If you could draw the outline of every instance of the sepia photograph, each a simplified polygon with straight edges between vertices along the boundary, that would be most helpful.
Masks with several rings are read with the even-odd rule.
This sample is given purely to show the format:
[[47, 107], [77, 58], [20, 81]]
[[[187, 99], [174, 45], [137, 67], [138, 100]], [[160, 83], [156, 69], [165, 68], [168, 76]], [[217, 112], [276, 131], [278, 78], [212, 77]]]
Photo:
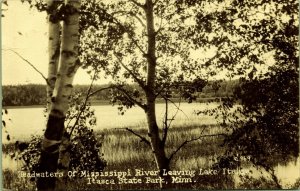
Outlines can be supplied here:
[[277, 190], [285, 189], [300, 190], [299, 120], [299, 2], [294, 0], [91, 0], [1, 0], [1, 61], [2, 159], [1, 184], [3, 191], [81, 191], [114, 190], [248, 190], [252, 189]]

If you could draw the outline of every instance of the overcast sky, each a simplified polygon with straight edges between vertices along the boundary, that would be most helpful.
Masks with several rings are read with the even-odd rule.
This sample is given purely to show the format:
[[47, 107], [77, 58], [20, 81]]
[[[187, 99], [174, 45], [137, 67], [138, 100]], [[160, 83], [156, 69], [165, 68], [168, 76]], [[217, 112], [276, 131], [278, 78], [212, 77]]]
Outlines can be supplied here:
[[[29, 61], [47, 77], [47, 61], [48, 57], [47, 50], [47, 41], [48, 31], [45, 13], [40, 13], [34, 9], [29, 9], [28, 4], [23, 4], [18, 0], [8, 0], [8, 7], [4, 5], [2, 6], [4, 16], [2, 19], [2, 74], [2, 85], [15, 84], [24, 84], [33, 83], [46, 84], [42, 77], [25, 62], [14, 53], [7, 49], [11, 49], [17, 52]], [[74, 84], [89, 84], [90, 79], [86, 72], [81, 69], [80, 68], [74, 80]]]

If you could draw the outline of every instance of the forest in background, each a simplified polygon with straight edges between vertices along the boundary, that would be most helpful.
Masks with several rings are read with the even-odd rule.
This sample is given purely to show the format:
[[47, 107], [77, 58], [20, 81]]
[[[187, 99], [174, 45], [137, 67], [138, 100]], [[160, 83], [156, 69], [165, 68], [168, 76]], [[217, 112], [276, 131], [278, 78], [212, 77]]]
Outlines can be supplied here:
[[[2, 86], [2, 106], [21, 106], [42, 105], [46, 105], [46, 85], [38, 84], [29, 84], [25, 85], [6, 85]], [[201, 92], [196, 92], [195, 94], [197, 101], [202, 102], [213, 101], [217, 98], [232, 96], [235, 88], [238, 84], [238, 80], [234, 80], [230, 81], [213, 81], [209, 82], [207, 86], [205, 86]], [[101, 91], [96, 94], [90, 99], [91, 103], [98, 104], [108, 104], [110, 100], [110, 91], [108, 90], [106, 91]], [[88, 91], [89, 85], [74, 85], [74, 93], [83, 93]], [[97, 90], [109, 86], [106, 84], [104, 85], [94, 85], [94, 90]], [[126, 88], [135, 89], [140, 89], [139, 85], [133, 84]], [[174, 100], [179, 99], [179, 94], [175, 92], [172, 97]]]

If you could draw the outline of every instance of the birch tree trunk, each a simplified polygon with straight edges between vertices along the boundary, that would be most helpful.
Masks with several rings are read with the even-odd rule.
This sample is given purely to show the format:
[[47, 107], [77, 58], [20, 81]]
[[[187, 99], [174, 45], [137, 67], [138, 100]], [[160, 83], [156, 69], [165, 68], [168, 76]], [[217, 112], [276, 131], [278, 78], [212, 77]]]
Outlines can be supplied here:
[[[60, 51], [60, 24], [58, 20], [53, 19], [54, 15], [50, 12], [49, 11], [48, 18], [48, 37], [49, 35], [48, 44], [48, 49], [49, 61], [48, 66], [47, 87], [47, 110], [48, 114], [50, 112], [51, 100], [53, 93], [53, 92], [55, 85], [59, 59]], [[50, 9], [56, 5], [53, 4], [58, 3], [62, 3], [58, 1], [48, 0], [47, 3], [47, 8]]]
[[[58, 167], [59, 148], [63, 134], [65, 117], [68, 107], [69, 98], [73, 87], [72, 84], [75, 74], [80, 65], [78, 58], [79, 34], [79, 16], [80, 0], [65, 0], [66, 16], [63, 22], [61, 42], [61, 48], [59, 60], [59, 67], [52, 95], [48, 119], [46, 129], [42, 143], [42, 148], [39, 169], [40, 173], [47, 173], [56, 172]], [[38, 190], [55, 190], [56, 177], [48, 177], [46, 178], [39, 178], [37, 181], [37, 186]]]
[[164, 178], [169, 184], [160, 184], [161, 188], [170, 188], [171, 180], [171, 176], [162, 176], [163, 170], [169, 171], [170, 169], [169, 164], [169, 160], [166, 156], [164, 145], [159, 135], [159, 130], [156, 119], [155, 103], [156, 97], [155, 93], [156, 67], [157, 64], [156, 59], [156, 35], [154, 26], [153, 5], [152, 0], [146, 0], [145, 8], [144, 8], [146, 16], [147, 28], [148, 43], [147, 52], [146, 59], [147, 57], [147, 88], [146, 92], [147, 108], [146, 112], [148, 128], [148, 134], [150, 137], [152, 150], [154, 154], [157, 167], [160, 171], [160, 176]]

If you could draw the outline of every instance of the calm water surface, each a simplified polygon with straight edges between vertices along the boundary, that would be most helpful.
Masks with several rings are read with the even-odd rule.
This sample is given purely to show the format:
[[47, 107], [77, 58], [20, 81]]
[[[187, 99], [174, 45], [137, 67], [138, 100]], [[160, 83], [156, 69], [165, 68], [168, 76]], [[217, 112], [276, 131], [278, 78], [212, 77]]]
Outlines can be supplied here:
[[[10, 135], [12, 140], [19, 140], [28, 139], [32, 134], [37, 135], [42, 135], [45, 128], [46, 123], [46, 119], [43, 112], [44, 108], [31, 108], [25, 107], [23, 108], [16, 108], [8, 109], [8, 115], [3, 117], [7, 124], [7, 128], [6, 128]], [[137, 126], [142, 128], [146, 128], [146, 119], [145, 114], [141, 108], [137, 107], [132, 108], [127, 110], [124, 115], [119, 115], [117, 107], [113, 107], [109, 105], [103, 105], [99, 106], [95, 106], [91, 107], [95, 110], [95, 114], [97, 118], [97, 127], [94, 128], [94, 130], [108, 129], [115, 128], [133, 127]], [[180, 108], [172, 125], [199, 124], [216, 124], [217, 122], [213, 117], [205, 116], [198, 116], [195, 114], [195, 110], [202, 110], [208, 108], [216, 107], [218, 103], [206, 104], [195, 104], [181, 103]], [[165, 104], [157, 104], [157, 117], [158, 123], [162, 123], [162, 119], [164, 115], [165, 111]], [[169, 119], [176, 113], [177, 109], [172, 105], [170, 105], [169, 112]], [[6, 142], [5, 137], [7, 135], [4, 131], [2, 140]]]

